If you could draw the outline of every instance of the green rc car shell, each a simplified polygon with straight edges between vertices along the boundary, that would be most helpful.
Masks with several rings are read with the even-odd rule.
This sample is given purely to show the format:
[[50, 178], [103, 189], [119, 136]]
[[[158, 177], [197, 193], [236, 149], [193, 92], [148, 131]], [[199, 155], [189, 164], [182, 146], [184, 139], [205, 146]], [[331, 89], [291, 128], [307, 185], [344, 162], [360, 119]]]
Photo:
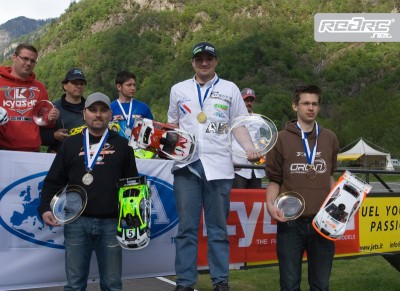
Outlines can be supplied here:
[[150, 242], [151, 214], [151, 208], [150, 191], [145, 176], [141, 177], [122, 179], [119, 182], [119, 216], [117, 230], [117, 238], [120, 244], [124, 249], [133, 250], [138, 250], [147, 246]]

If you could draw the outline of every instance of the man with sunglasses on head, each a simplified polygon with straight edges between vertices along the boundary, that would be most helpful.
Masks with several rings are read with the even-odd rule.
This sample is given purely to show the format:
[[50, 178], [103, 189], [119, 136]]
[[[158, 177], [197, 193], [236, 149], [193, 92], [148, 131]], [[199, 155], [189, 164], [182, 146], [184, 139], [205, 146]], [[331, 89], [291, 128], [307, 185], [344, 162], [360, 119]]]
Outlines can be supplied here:
[[[7, 111], [8, 121], [4, 125], [0, 126], [0, 150], [8, 150], [38, 152], [42, 143], [40, 133], [39, 125], [34, 122], [33, 117], [34, 108], [37, 102], [44, 100], [48, 102], [48, 94], [44, 85], [37, 80], [33, 71], [37, 62], [38, 54], [37, 50], [33, 45], [21, 43], [17, 46], [12, 57], [12, 64], [10, 67], [0, 66], [0, 106]], [[49, 124], [49, 128], [53, 126], [59, 115], [59, 109], [53, 108], [49, 110], [47, 117]]]
[[64, 93], [61, 98], [57, 100], [53, 103], [56, 108], [60, 110], [60, 115], [54, 128], [41, 128], [42, 145], [48, 146], [48, 152], [56, 152], [62, 143], [70, 134], [70, 130], [81, 127], [84, 123], [82, 116], [83, 108], [84, 110], [85, 99], [83, 96], [83, 92], [87, 83], [86, 79], [83, 72], [80, 68], [71, 68], [66, 74], [61, 83]]

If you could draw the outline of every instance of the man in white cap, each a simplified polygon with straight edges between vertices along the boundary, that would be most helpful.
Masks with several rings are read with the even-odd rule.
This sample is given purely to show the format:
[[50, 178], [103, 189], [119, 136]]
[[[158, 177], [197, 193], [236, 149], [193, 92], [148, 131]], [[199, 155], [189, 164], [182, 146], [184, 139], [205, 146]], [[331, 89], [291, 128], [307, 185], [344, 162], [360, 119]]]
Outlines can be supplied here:
[[[243, 188], [252, 189], [261, 188], [262, 184], [262, 178], [265, 177], [265, 169], [240, 168], [235, 168], [235, 177], [232, 188]], [[241, 92], [242, 97], [244, 101], [249, 114], [253, 114], [253, 107], [255, 103], [256, 97], [254, 90], [250, 88], [244, 88]], [[235, 165], [254, 165], [250, 162], [246, 159], [234, 155], [233, 160]]]
[[122, 290], [122, 251], [116, 236], [118, 220], [118, 192], [117, 181], [122, 178], [137, 177], [138, 175], [133, 151], [124, 138], [114, 131], [108, 130], [108, 124], [111, 118], [110, 99], [105, 95], [99, 92], [88, 95], [83, 112], [83, 117], [87, 125], [81, 134], [74, 135], [65, 140], [58, 151], [44, 182], [38, 211], [44, 222], [50, 226], [59, 226], [50, 208], [50, 202], [55, 194], [67, 185], [79, 185], [87, 191], [87, 204], [81, 215], [74, 221], [64, 226], [66, 271], [67, 284], [63, 290], [86, 290], [92, 252], [95, 251], [99, 268], [100, 286], [105, 290]]

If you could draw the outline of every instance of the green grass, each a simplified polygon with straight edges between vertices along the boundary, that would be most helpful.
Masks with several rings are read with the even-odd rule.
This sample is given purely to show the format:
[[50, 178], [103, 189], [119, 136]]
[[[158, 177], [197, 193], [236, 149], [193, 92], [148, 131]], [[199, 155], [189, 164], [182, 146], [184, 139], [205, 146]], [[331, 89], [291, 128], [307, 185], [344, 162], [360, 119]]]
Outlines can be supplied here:
[[[360, 290], [364, 291], [368, 290], [375, 291], [400, 291], [400, 273], [393, 267], [382, 257], [378, 256], [366, 256], [348, 259], [337, 259], [334, 261], [330, 284], [330, 291], [355, 291]], [[264, 267], [250, 268], [246, 270], [231, 270], [230, 275], [230, 283], [232, 291], [242, 291], [240, 290], [250, 291], [279, 290], [279, 274], [277, 266], [266, 266]], [[201, 274], [197, 285], [195, 286], [197, 290], [204, 291], [211, 291], [212, 288], [209, 274]], [[307, 279], [307, 265], [306, 262], [303, 266], [301, 290], [309, 290]]]

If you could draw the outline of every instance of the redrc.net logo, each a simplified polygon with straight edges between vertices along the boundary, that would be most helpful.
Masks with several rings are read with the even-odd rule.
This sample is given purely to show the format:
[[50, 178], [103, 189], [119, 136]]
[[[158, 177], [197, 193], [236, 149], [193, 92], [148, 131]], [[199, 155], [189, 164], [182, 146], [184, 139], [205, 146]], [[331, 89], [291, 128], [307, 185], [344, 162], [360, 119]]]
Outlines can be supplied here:
[[318, 42], [396, 42], [400, 41], [400, 14], [394, 13], [319, 13], [314, 15], [314, 39]]

